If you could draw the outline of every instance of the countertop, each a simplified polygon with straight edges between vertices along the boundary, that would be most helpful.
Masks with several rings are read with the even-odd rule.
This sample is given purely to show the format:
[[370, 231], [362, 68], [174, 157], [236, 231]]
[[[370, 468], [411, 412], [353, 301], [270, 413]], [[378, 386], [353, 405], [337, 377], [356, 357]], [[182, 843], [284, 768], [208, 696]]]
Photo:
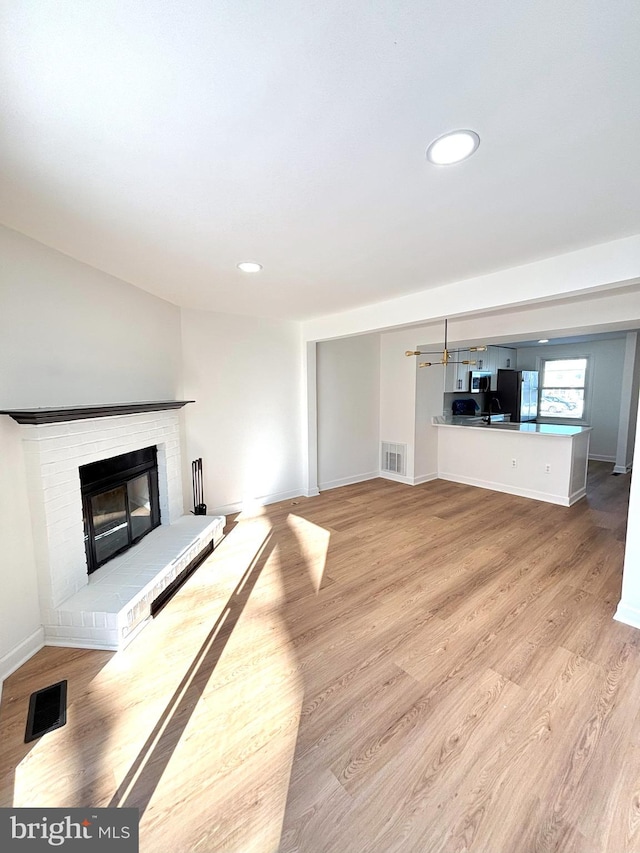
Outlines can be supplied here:
[[563, 424], [550, 424], [502, 422], [488, 424], [484, 422], [476, 423], [460, 423], [451, 418], [440, 416], [433, 418], [432, 422], [435, 426], [459, 429], [465, 429], [503, 431], [515, 432], [523, 434], [550, 435], [570, 437], [591, 431], [591, 426], [578, 426]]
[[[488, 413], [479, 412], [474, 415], [460, 415], [448, 414], [441, 419], [442, 423], [454, 425], [463, 425], [465, 426], [481, 424], [485, 423], [488, 417]], [[511, 415], [503, 413], [491, 413], [491, 423], [506, 422], [510, 421]]]

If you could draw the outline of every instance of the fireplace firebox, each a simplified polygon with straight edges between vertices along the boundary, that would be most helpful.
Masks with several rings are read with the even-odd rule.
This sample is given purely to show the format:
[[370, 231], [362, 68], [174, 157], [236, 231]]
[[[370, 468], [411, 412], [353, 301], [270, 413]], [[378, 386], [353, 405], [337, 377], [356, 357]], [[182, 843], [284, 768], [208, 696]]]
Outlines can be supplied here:
[[153, 446], [127, 453], [80, 467], [86, 553], [88, 574], [93, 572], [113, 557], [128, 549], [161, 523], [158, 486], [157, 448]]

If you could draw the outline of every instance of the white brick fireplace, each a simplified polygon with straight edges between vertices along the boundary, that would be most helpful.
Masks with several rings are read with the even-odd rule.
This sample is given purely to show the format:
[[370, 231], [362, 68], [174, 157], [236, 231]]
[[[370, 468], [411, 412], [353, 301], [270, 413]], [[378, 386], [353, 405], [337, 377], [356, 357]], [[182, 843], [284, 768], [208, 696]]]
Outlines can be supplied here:
[[[217, 543], [222, 537], [224, 517], [184, 516], [180, 443], [180, 415], [175, 405], [168, 409], [76, 419], [58, 422], [23, 423], [23, 440], [42, 620], [46, 644], [115, 649], [122, 647], [148, 617], [150, 603], [209, 542]], [[83, 515], [79, 468], [84, 465], [151, 446], [157, 447], [158, 475], [161, 525], [127, 552], [116, 557], [89, 576], [85, 552]]]

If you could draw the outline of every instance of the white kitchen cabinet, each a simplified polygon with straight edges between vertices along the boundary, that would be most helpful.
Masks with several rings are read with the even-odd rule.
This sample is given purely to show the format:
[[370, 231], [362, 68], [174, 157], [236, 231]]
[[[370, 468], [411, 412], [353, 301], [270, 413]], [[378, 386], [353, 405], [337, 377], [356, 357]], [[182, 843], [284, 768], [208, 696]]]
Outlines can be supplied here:
[[483, 353], [479, 353], [480, 356], [484, 356], [484, 365], [482, 369], [488, 371], [491, 375], [491, 389], [494, 390], [495, 378], [497, 374], [498, 355], [497, 350], [499, 348], [492, 346], [488, 346], [487, 351]]
[[449, 354], [451, 361], [445, 366], [445, 381], [444, 388], [445, 392], [454, 392], [458, 390], [457, 386], [458, 384], [458, 365], [456, 364], [458, 357], [458, 350], [450, 350]]
[[516, 369], [517, 350], [509, 347], [497, 347], [498, 367], [500, 369]]
[[468, 366], [468, 370], [490, 371], [491, 369], [490, 365], [492, 356], [489, 347], [486, 351], [472, 352], [469, 353], [469, 359], [475, 361], [477, 364]]
[[469, 370], [473, 368], [469, 365], [460, 363], [464, 360], [470, 360], [473, 354], [466, 350], [457, 350], [455, 358], [456, 364], [452, 366], [455, 368], [455, 386], [453, 390], [459, 392], [469, 392]]
[[[450, 350], [451, 361], [447, 366], [445, 372], [445, 392], [452, 392], [465, 393], [469, 392], [470, 382], [469, 372], [473, 370], [491, 370], [488, 366], [491, 351], [472, 352], [468, 349]], [[462, 361], [474, 361], [476, 364], [463, 364]]]

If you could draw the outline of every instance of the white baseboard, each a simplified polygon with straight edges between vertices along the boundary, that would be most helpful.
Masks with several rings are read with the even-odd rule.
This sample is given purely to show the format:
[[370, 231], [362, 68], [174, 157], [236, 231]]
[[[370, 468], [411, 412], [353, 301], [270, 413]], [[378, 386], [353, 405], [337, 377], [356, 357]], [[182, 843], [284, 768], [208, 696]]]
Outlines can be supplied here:
[[390, 480], [412, 486], [416, 485], [436, 479], [438, 479], [440, 475], [437, 473], [433, 473], [417, 476], [419, 477], [411, 477], [397, 474], [390, 472], [382, 471], [377, 475], [381, 478]]
[[586, 487], [583, 487], [578, 490], [570, 494], [569, 499], [568, 506], [572, 506], [580, 500], [586, 496], [587, 492]]
[[615, 463], [616, 459], [615, 455], [609, 455], [597, 454], [589, 453], [589, 460], [606, 462]]
[[620, 474], [626, 474], [630, 473], [632, 469], [632, 465], [630, 464], [628, 465], [615, 465], [613, 469], [613, 473]]
[[379, 475], [381, 478], [386, 479], [408, 485], [413, 485], [412, 478], [394, 473], [385, 471], [381, 471]]
[[617, 621], [624, 623], [635, 628], [640, 628], [640, 610], [629, 606], [620, 601], [613, 618]]
[[69, 648], [86, 649], [107, 651], [118, 652], [118, 644], [97, 643], [92, 641], [76, 640], [61, 640], [57, 638], [47, 638], [45, 645], [58, 648]]
[[[301, 489], [267, 495], [254, 498], [251, 502], [252, 506], [264, 506], [282, 501], [305, 496], [314, 496], [312, 495], [304, 495]], [[238, 513], [246, 509], [246, 505], [244, 501], [237, 502], [228, 504], [214, 509], [207, 512], [207, 515], [230, 515]]]
[[455, 474], [449, 474], [445, 472], [439, 472], [439, 478], [450, 481], [523, 497], [563, 506], [568, 507], [582, 498], [587, 492], [583, 489], [574, 493], [569, 497], [524, 488], [462, 476]]
[[418, 485], [426, 482], [430, 482], [439, 478], [439, 476], [437, 472], [427, 474], [418, 476], [413, 479], [413, 485]]
[[44, 647], [44, 630], [40, 626], [36, 631], [0, 658], [0, 697], [1, 699], [2, 685], [3, 681], [34, 655]]
[[324, 491], [366, 481], [377, 478], [381, 476], [379, 472], [375, 471], [329, 481], [323, 483], [319, 483], [319, 487], [320, 491]]

